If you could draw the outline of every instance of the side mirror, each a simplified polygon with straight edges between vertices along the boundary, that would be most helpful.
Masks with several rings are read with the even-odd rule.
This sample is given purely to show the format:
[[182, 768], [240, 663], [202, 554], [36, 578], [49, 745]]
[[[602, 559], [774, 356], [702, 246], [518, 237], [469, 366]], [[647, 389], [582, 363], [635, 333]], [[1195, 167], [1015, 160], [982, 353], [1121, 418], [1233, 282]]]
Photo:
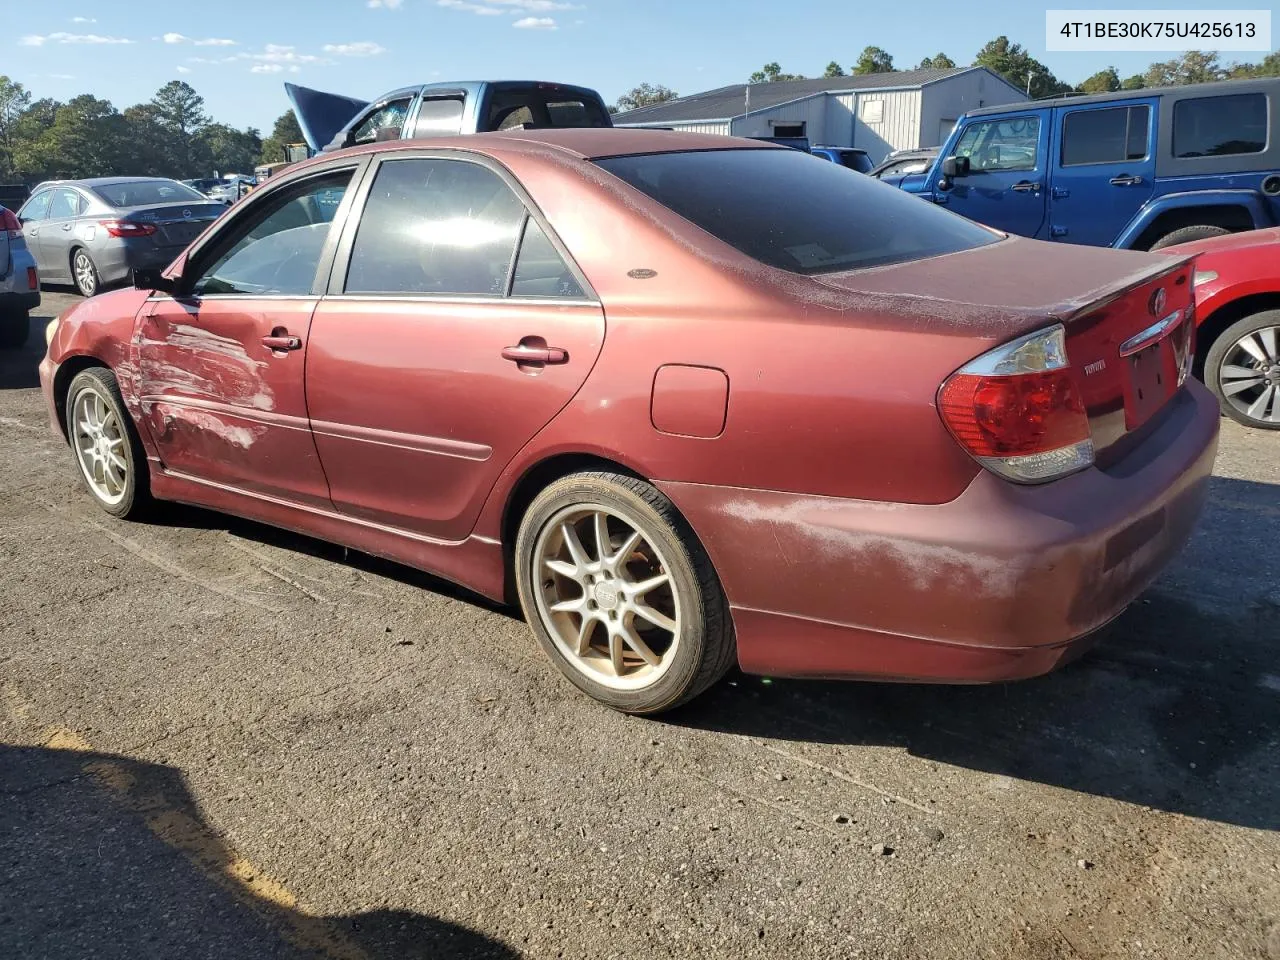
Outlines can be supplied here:
[[137, 289], [172, 294], [176, 288], [176, 284], [174, 280], [163, 275], [161, 270], [154, 268], [138, 268], [133, 271], [133, 286]]
[[968, 176], [970, 172], [970, 159], [966, 157], [951, 156], [946, 158], [942, 161], [942, 176], [949, 179]]

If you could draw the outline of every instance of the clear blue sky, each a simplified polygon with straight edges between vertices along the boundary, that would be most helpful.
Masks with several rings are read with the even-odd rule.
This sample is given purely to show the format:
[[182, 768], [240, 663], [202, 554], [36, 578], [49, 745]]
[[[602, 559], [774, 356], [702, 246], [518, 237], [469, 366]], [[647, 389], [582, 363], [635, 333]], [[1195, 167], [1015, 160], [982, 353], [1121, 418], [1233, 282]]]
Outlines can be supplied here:
[[[766, 62], [777, 60], [786, 71], [816, 76], [832, 58], [848, 68], [867, 44], [885, 47], [901, 69], [941, 50], [966, 65], [984, 42], [1002, 33], [1021, 43], [1065, 82], [1076, 82], [1112, 63], [1126, 76], [1174, 54], [1045, 54], [1043, 5], [1003, 0], [968, 5], [951, 0], [875, 3], [827, 0], [495, 0], [132, 0], [126, 5], [108, 0], [42, 0], [24, 5], [0, 42], [0, 70], [26, 85], [35, 95], [64, 99], [87, 91], [122, 108], [147, 99], [167, 80], [184, 79], [202, 94], [215, 120], [269, 131], [274, 118], [286, 109], [283, 80], [368, 99], [397, 86], [439, 79], [541, 79], [575, 83], [598, 89], [608, 101], [642, 81], [661, 83], [687, 94], [742, 80]], [[1153, 6], [1130, 0], [1124, 7]]]

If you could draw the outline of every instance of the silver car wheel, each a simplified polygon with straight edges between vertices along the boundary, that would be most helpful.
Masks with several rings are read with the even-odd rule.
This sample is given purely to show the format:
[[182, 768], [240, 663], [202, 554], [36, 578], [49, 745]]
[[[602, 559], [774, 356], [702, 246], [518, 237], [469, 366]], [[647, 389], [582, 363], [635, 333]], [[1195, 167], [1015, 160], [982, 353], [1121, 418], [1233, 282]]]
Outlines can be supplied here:
[[125, 452], [126, 437], [124, 428], [104, 396], [91, 386], [86, 386], [76, 394], [72, 404], [73, 441], [79, 465], [92, 492], [105, 504], [112, 506], [119, 504], [125, 496], [128, 484], [128, 462]]
[[80, 293], [85, 297], [92, 297], [96, 291], [97, 283], [97, 274], [91, 259], [83, 250], [77, 250], [73, 260], [73, 272], [76, 285]]
[[533, 554], [537, 614], [556, 646], [570, 665], [597, 683], [616, 690], [638, 690], [649, 686], [662, 677], [674, 660], [681, 638], [681, 604], [666, 558], [641, 531], [639, 522], [615, 507], [581, 503], [555, 514], [540, 531]]
[[1218, 373], [1222, 396], [1237, 412], [1250, 419], [1267, 424], [1280, 424], [1280, 326], [1268, 326], [1248, 333], [1239, 339], [1224, 353]]

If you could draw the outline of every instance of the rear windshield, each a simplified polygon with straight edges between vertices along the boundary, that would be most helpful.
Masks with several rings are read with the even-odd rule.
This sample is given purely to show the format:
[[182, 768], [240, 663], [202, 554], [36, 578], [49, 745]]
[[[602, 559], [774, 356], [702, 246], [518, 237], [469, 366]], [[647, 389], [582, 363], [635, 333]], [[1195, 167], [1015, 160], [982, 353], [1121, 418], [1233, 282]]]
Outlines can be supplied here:
[[94, 186], [92, 190], [109, 205], [116, 208], [171, 202], [207, 201], [202, 194], [176, 181], [161, 179], [113, 183]]
[[838, 165], [789, 149], [734, 149], [615, 157], [596, 161], [600, 166], [719, 239], [766, 265], [806, 275], [905, 262], [974, 248], [997, 241], [1001, 236], [910, 194]]

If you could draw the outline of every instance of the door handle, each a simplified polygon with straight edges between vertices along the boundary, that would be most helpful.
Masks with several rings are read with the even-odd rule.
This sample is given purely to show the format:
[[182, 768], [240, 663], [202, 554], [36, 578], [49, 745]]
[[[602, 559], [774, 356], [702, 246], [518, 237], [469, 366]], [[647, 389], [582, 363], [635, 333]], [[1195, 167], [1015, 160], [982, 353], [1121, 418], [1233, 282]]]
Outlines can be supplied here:
[[522, 342], [520, 344], [503, 348], [501, 355], [504, 359], [521, 364], [562, 364], [568, 362], [568, 352], [561, 348]]
[[1012, 185], [1011, 189], [1018, 192], [1038, 192], [1042, 186], [1039, 182], [1027, 181], [1022, 181]]
[[1143, 177], [1136, 175], [1122, 175], [1110, 179], [1110, 184], [1118, 186], [1134, 186], [1143, 184]]
[[282, 329], [278, 329], [271, 335], [262, 337], [261, 343], [273, 351], [290, 351], [300, 349], [302, 345], [302, 341], [300, 337], [289, 335]]
[[70, 231], [73, 225], [71, 223], [63, 224], [61, 229], [64, 231]]

